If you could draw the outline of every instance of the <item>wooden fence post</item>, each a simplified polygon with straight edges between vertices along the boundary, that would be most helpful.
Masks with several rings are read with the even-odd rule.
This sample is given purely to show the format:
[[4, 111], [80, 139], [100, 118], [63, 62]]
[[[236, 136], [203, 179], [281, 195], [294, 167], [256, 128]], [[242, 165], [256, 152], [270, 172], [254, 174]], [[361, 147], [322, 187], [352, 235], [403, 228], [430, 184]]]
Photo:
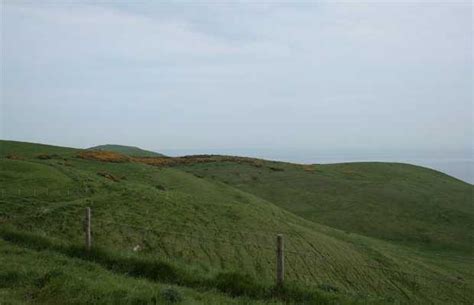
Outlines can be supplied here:
[[92, 245], [91, 230], [91, 211], [90, 207], [86, 207], [85, 214], [84, 224], [85, 238], [85, 242], [86, 250], [89, 251], [90, 251]]
[[277, 286], [281, 286], [283, 285], [284, 277], [284, 250], [283, 235], [278, 233], [277, 238], [277, 243], [276, 256], [277, 260], [276, 265], [276, 282]]

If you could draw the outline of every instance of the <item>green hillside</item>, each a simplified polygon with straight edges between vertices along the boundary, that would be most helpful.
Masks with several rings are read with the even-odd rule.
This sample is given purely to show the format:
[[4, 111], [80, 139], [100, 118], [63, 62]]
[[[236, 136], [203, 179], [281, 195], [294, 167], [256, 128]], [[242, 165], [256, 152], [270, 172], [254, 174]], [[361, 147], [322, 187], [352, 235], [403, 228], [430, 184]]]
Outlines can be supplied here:
[[147, 150], [144, 150], [140, 148], [132, 146], [128, 146], [111, 144], [105, 144], [107, 145], [103, 145], [95, 146], [88, 149], [93, 150], [109, 151], [118, 153], [133, 157], [158, 157], [163, 156], [162, 154], [155, 152]]
[[406, 164], [392, 163], [351, 163], [320, 165], [300, 165], [277, 162], [260, 161], [258, 165], [229, 162], [217, 162], [210, 164], [194, 164], [180, 167], [181, 169], [212, 180], [222, 182], [269, 201], [303, 218], [349, 232], [357, 233], [399, 243], [442, 251], [462, 251], [472, 254], [474, 241], [474, 223], [473, 186], [434, 170]]
[[[5, 267], [0, 269], [0, 296], [14, 304], [169, 304], [175, 302], [179, 304], [470, 304], [473, 297], [474, 272], [471, 259], [465, 252], [467, 239], [460, 237], [452, 244], [441, 238], [433, 240], [439, 251], [415, 248], [343, 231], [324, 224], [282, 204], [284, 198], [271, 197], [263, 191], [258, 191], [259, 182], [275, 174], [275, 194], [282, 194], [283, 184], [302, 184], [314, 170], [301, 166], [238, 158], [233, 162], [219, 156], [178, 159], [188, 165], [153, 166], [136, 161], [104, 162], [80, 157], [80, 150], [8, 141], [0, 141], [0, 264]], [[274, 288], [275, 260], [275, 238], [278, 233], [284, 234], [286, 258], [285, 287]], [[93, 250], [89, 254], [84, 250], [83, 217], [86, 206], [92, 209]], [[336, 169], [331, 169], [323, 174], [340, 183], [332, 188], [349, 185], [348, 179], [363, 185], [354, 174], [346, 178]], [[452, 219], [458, 222], [473, 216], [462, 200], [456, 203], [457, 218]], [[472, 226], [452, 225], [467, 236], [471, 234]], [[464, 184], [450, 178], [441, 177], [452, 184], [463, 190]], [[388, 175], [381, 169], [368, 167], [373, 175]], [[333, 189], [334, 203], [339, 195], [350, 191]], [[407, 217], [397, 220], [408, 228], [412, 225]], [[371, 194], [367, 188], [366, 197], [378, 196], [373, 186]], [[255, 182], [254, 190], [245, 182], [246, 178]], [[353, 187], [354, 198], [363, 197]], [[331, 192], [327, 192], [322, 195], [330, 199]], [[430, 220], [419, 216], [427, 224]], [[427, 179], [420, 173], [419, 180]]]

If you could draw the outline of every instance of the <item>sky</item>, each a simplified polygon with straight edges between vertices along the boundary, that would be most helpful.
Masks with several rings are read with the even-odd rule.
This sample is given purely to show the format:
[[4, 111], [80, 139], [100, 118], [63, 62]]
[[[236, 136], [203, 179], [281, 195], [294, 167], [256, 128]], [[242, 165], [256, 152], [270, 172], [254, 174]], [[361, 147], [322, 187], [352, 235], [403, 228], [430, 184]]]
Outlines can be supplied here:
[[327, 152], [367, 154], [407, 151], [473, 157], [473, 9], [471, 1], [399, 1], [395, 2], [355, 1], [272, 2], [228, 1], [187, 2], [181, 1], [41, 1], [1, 0], [1, 95], [0, 138], [76, 147], [87, 147], [108, 143], [133, 145], [157, 151], [220, 152], [247, 152], [255, 154], [260, 151]]

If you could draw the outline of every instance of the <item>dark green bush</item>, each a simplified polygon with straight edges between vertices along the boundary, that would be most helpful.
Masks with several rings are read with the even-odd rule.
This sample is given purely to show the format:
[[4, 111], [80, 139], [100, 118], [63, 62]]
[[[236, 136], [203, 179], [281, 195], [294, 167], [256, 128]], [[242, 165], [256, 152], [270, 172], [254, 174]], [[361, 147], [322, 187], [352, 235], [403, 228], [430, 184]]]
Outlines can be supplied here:
[[259, 284], [252, 278], [248, 276], [234, 272], [226, 272], [220, 273], [212, 280], [212, 286], [225, 293], [235, 296], [264, 297], [268, 290], [263, 286]]
[[175, 289], [170, 287], [170, 288], [163, 289], [161, 292], [161, 297], [168, 303], [174, 304], [175, 303], [181, 302], [183, 298], [180, 293], [180, 292]]

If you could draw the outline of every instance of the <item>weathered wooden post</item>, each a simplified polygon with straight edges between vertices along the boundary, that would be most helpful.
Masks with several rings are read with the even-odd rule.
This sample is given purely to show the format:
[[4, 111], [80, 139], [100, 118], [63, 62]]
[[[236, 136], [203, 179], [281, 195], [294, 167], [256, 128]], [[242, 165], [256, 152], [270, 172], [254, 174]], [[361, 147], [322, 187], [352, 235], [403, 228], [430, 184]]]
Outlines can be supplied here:
[[91, 230], [91, 211], [90, 207], [86, 207], [85, 214], [84, 224], [85, 238], [85, 242], [86, 250], [89, 251], [90, 251], [92, 245]]
[[284, 248], [283, 235], [278, 233], [277, 238], [277, 243], [276, 256], [277, 260], [276, 265], [276, 282], [277, 286], [282, 286], [284, 281]]

